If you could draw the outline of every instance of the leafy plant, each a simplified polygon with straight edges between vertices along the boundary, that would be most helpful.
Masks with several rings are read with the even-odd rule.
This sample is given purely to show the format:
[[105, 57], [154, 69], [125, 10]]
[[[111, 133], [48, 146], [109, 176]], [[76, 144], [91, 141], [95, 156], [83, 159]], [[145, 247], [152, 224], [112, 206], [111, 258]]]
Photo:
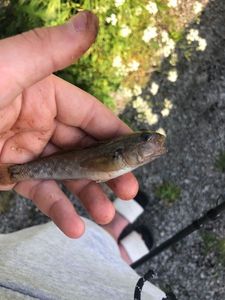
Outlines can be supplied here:
[[181, 194], [181, 190], [178, 186], [171, 182], [165, 182], [155, 188], [155, 195], [162, 200], [168, 205], [172, 205], [173, 203], [177, 201]]
[[215, 233], [207, 232], [203, 232], [201, 235], [204, 245], [206, 255], [207, 254], [213, 252], [213, 251], [217, 253], [219, 259], [224, 265], [225, 263], [225, 238], [219, 238]]
[[222, 172], [225, 172], [225, 151], [220, 151], [220, 152], [215, 162], [215, 167]]
[[[3, 6], [0, 10], [0, 19], [1, 23], [0, 34], [1, 38], [11, 35], [17, 34], [35, 27], [46, 26], [52, 26], [61, 24], [69, 19], [72, 15], [81, 10], [88, 9], [96, 13], [99, 19], [100, 27], [99, 35], [95, 44], [77, 63], [62, 71], [58, 72], [58, 75], [72, 83], [77, 85], [94, 95], [111, 108], [115, 109], [116, 105], [115, 94], [121, 86], [132, 90], [136, 84], [142, 86], [148, 81], [149, 73], [159, 65], [163, 56], [163, 50], [166, 46], [168, 56], [173, 50], [176, 42], [182, 38], [185, 14], [179, 14], [177, 9], [168, 8], [168, 0], [151, 0], [156, 9], [152, 13], [149, 7], [149, 0], [79, 0], [51, 0], [47, 1], [43, 0], [2, 0]], [[164, 42], [162, 39], [162, 32], [164, 32]], [[165, 41], [165, 31], [168, 36]]]

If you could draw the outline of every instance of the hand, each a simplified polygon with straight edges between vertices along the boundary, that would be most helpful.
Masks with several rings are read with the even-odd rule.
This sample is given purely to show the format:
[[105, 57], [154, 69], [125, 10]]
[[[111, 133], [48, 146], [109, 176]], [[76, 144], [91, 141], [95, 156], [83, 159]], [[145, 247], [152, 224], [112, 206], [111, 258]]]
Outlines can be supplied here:
[[[12, 37], [0, 41], [0, 159], [1, 163], [22, 163], [31, 160], [40, 155], [45, 155], [60, 149], [66, 149], [78, 146], [84, 146], [94, 140], [105, 139], [129, 132], [129, 128], [96, 99], [80, 89], [57, 77], [51, 73], [69, 65], [86, 51], [95, 40], [98, 29], [98, 19], [89, 12], [81, 12], [75, 16], [66, 24], [50, 28], [40, 28]], [[69, 237], [79, 237], [84, 231], [84, 225], [82, 220], [75, 211], [74, 207], [55, 181], [50, 180], [46, 181], [31, 181], [21, 182], [13, 186], [0, 186], [0, 190], [13, 188], [20, 194], [32, 200], [41, 211], [52, 219], [59, 228]], [[75, 180], [63, 182], [73, 194], [77, 195], [92, 217], [98, 224], [105, 224], [111, 221], [114, 215], [114, 208], [98, 184], [92, 181], [84, 180]], [[120, 198], [129, 199], [135, 196], [138, 186], [136, 179], [132, 174], [126, 174], [107, 183]]]

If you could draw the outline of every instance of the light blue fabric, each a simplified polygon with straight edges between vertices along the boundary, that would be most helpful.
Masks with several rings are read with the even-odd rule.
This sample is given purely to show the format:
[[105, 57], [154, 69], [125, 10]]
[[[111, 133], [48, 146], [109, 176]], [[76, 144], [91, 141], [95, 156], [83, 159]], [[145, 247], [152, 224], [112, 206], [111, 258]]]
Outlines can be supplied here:
[[[16, 299], [69, 300], [92, 300], [132, 300], [135, 285], [139, 277], [120, 257], [119, 250], [116, 243], [106, 231], [89, 220], [85, 220], [86, 224], [86, 232], [80, 239], [70, 239], [63, 234], [52, 222], [42, 225], [29, 228], [13, 233], [4, 235], [0, 235], [0, 300]], [[145, 294], [142, 299], [155, 299]]]

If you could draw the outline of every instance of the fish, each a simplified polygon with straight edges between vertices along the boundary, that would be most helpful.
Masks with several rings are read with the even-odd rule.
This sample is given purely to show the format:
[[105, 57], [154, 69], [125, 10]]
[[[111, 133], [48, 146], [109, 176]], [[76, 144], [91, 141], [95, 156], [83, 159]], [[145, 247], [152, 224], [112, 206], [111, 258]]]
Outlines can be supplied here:
[[166, 153], [165, 136], [159, 133], [151, 131], [142, 131], [128, 134], [109, 140], [101, 141], [95, 144], [85, 148], [71, 150], [64, 152], [55, 153], [48, 156], [38, 158], [32, 161], [21, 164], [0, 164], [0, 185], [16, 184], [21, 181], [30, 180], [51, 180], [49, 179], [60, 180], [89, 179], [98, 182], [105, 182], [129, 172], [152, 161], [162, 155]]

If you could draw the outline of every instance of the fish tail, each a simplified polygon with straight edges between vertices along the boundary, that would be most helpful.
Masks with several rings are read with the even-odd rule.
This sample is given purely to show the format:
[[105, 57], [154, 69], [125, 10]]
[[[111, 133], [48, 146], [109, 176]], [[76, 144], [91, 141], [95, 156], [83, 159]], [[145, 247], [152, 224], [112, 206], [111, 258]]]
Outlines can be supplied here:
[[13, 164], [0, 164], [0, 185], [4, 185], [13, 184], [14, 182], [11, 177], [11, 173], [9, 167]]

